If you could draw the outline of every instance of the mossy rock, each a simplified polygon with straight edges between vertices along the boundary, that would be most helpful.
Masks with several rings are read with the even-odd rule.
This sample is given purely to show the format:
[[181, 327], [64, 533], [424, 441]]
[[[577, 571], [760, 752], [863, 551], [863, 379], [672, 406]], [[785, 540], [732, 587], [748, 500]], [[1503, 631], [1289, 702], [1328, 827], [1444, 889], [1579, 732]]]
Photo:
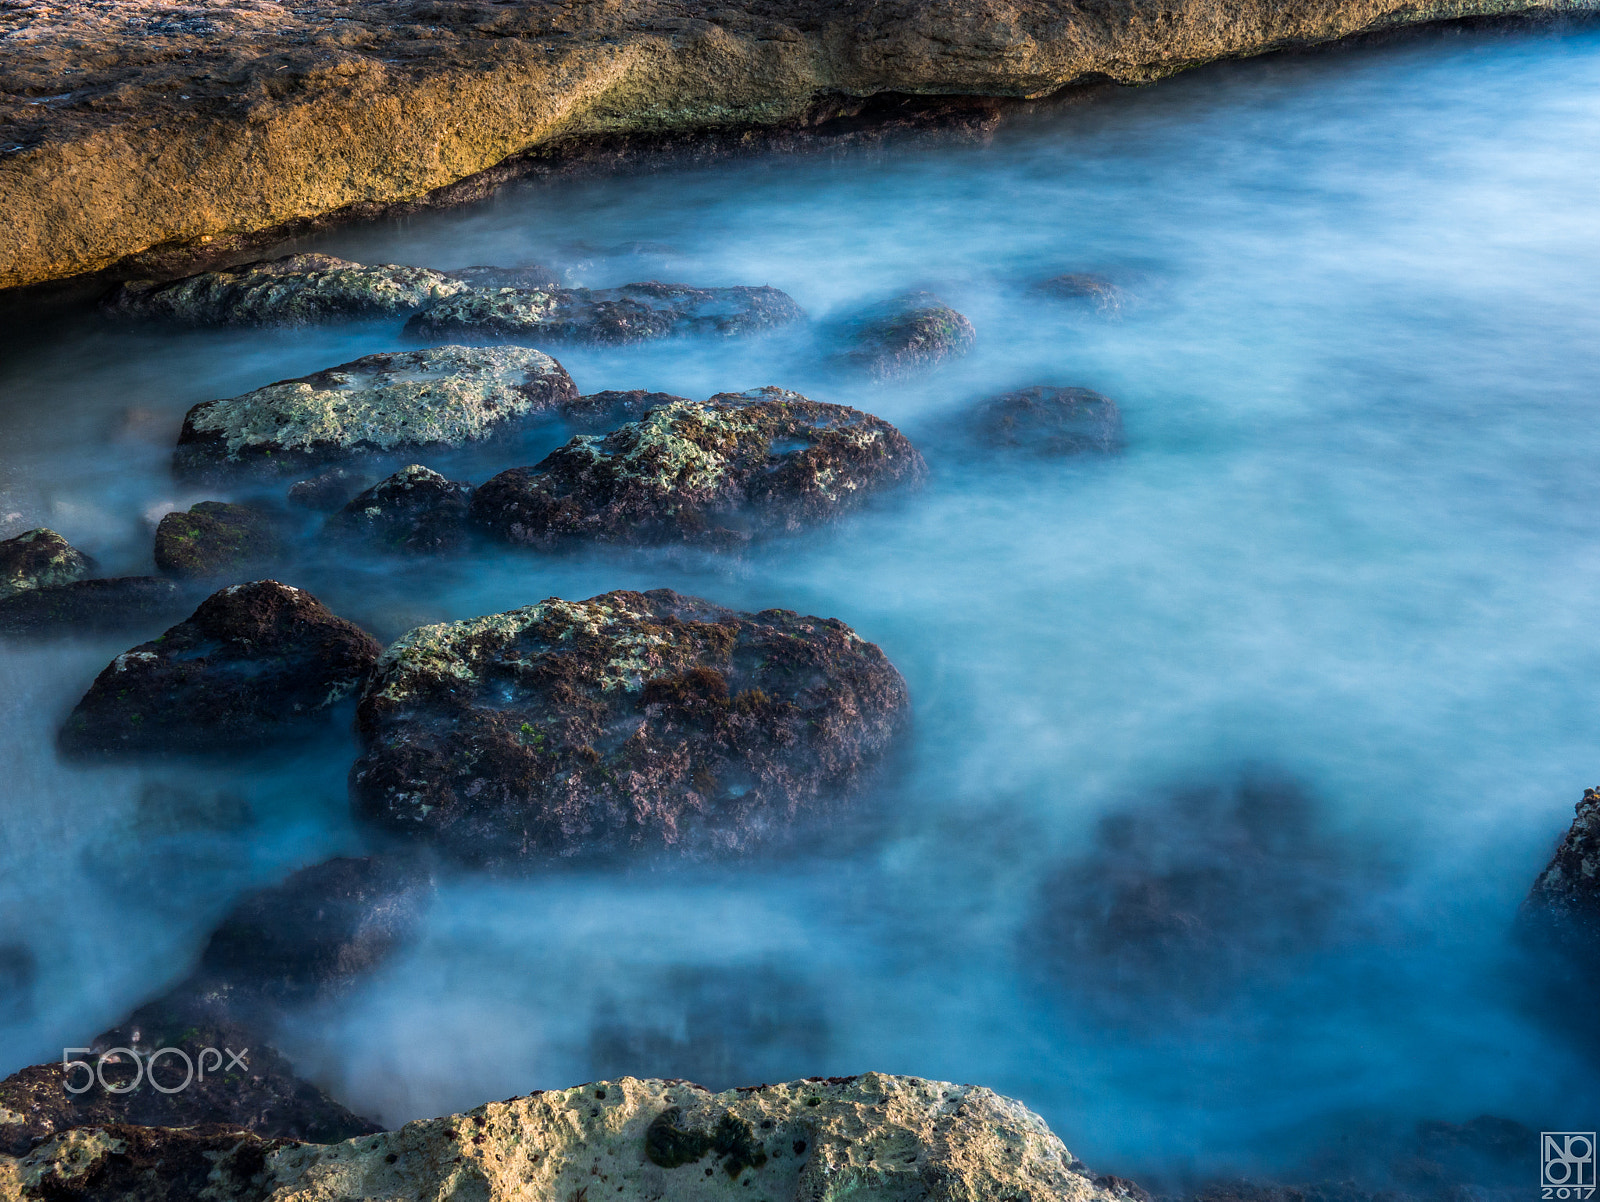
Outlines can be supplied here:
[[328, 537], [382, 552], [400, 554], [451, 554], [467, 548], [469, 535], [468, 514], [473, 489], [469, 484], [452, 481], [421, 465], [409, 465], [354, 498], [328, 521], [323, 530]]
[[919, 374], [951, 358], [969, 353], [976, 341], [976, 333], [970, 321], [931, 292], [919, 291], [900, 295], [844, 321], [837, 331], [847, 347], [840, 357], [842, 365], [880, 380], [898, 379]]
[[51, 529], [40, 527], [0, 542], [0, 601], [27, 591], [76, 582], [85, 578], [94, 570], [94, 562]]
[[206, 500], [191, 507], [187, 513], [172, 512], [164, 516], [157, 528], [153, 555], [158, 569], [179, 579], [210, 579], [232, 574], [239, 576], [270, 565], [282, 557], [285, 549], [271, 516], [247, 506]]

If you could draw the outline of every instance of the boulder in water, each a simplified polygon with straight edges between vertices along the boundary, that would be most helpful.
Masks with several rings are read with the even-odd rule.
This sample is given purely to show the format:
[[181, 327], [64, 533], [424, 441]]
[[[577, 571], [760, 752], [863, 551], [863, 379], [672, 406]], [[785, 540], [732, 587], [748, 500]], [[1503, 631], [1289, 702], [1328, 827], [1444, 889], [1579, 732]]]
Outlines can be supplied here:
[[582, 395], [575, 401], [564, 407], [562, 416], [569, 426], [581, 429], [607, 431], [627, 422], [639, 420], [651, 409], [679, 402], [689, 403], [689, 398], [664, 393], [641, 390], [608, 390], [593, 394]]
[[638, 848], [701, 854], [731, 852], [788, 836], [799, 819], [858, 793], [909, 715], [905, 683], [881, 651], [836, 620], [805, 617], [784, 609], [742, 614], [667, 590], [644, 593], [617, 591], [576, 603], [553, 599], [505, 613], [413, 630], [386, 650], [357, 710], [365, 750], [350, 774], [357, 812], [385, 829], [429, 839], [463, 860], [488, 865]]
[[158, 569], [180, 579], [211, 579], [227, 575], [243, 575], [271, 565], [284, 555], [284, 546], [271, 516], [249, 506], [206, 500], [192, 506], [187, 513], [173, 512], [163, 516], [155, 534], [154, 557]]
[[840, 517], [884, 489], [920, 481], [926, 472], [922, 457], [900, 432], [884, 420], [848, 407], [812, 401], [787, 389], [765, 388], [739, 394], [719, 394], [704, 402], [673, 401], [604, 436], [579, 435], [532, 467], [507, 470], [481, 486], [473, 499], [473, 515], [482, 526], [510, 542], [546, 549], [574, 541], [637, 543], [679, 541], [733, 546], [758, 533], [789, 530]]
[[972, 322], [931, 292], [919, 291], [904, 294], [869, 309], [844, 323], [841, 333], [849, 346], [841, 358], [845, 365], [881, 380], [899, 379], [922, 372], [950, 358], [966, 354], [977, 341]]
[[36, 636], [133, 630], [173, 619], [186, 607], [183, 596], [173, 581], [159, 577], [122, 577], [85, 580], [22, 592], [0, 600], [0, 635]]
[[456, 448], [509, 436], [556, 414], [579, 394], [564, 368], [547, 354], [523, 347], [476, 348], [445, 346], [422, 350], [375, 354], [304, 377], [279, 382], [237, 397], [205, 402], [188, 411], [174, 459], [175, 470], [182, 476], [223, 476], [245, 469], [276, 473], [302, 470], [373, 454], [400, 454], [425, 449]]
[[1114, 452], [1122, 447], [1122, 419], [1116, 402], [1087, 388], [1035, 386], [991, 397], [977, 405], [969, 420], [976, 437], [990, 447], [1047, 456]]
[[411, 464], [356, 497], [326, 523], [324, 530], [331, 537], [358, 542], [378, 551], [410, 554], [441, 554], [462, 551], [468, 543], [468, 519], [472, 485], [453, 481], [421, 465]]
[[330, 706], [361, 687], [381, 649], [370, 635], [328, 611], [311, 594], [270, 579], [227, 587], [206, 599], [189, 619], [119, 656], [100, 674], [68, 718], [59, 735], [62, 751], [77, 755], [156, 752], [193, 752], [252, 747], [277, 739], [299, 737], [311, 723], [325, 716]]
[[1123, 292], [1113, 282], [1102, 276], [1090, 273], [1067, 273], [1044, 279], [1033, 286], [1033, 291], [1055, 300], [1085, 305], [1107, 314], [1118, 312], [1123, 304]]
[[0, 601], [27, 591], [76, 582], [85, 578], [94, 568], [93, 561], [52, 530], [41, 527], [0, 542]]
[[353, 497], [372, 485], [372, 475], [344, 467], [336, 467], [291, 485], [286, 495], [290, 504], [316, 512], [330, 513], [344, 507]]

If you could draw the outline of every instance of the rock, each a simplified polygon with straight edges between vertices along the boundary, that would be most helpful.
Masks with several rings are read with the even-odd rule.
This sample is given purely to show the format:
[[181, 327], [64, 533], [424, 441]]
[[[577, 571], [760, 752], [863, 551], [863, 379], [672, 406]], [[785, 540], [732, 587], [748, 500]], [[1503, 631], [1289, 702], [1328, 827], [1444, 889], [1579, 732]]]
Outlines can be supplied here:
[[1088, 273], [1068, 273], [1043, 280], [1033, 286], [1033, 291], [1056, 300], [1086, 304], [1103, 313], [1113, 313], [1121, 309], [1123, 302], [1122, 291], [1107, 278]]
[[361, 686], [380, 652], [378, 643], [355, 625], [332, 614], [307, 592], [274, 581], [266, 580], [231, 586], [209, 596], [187, 620], [117, 657], [95, 680], [59, 733], [62, 751], [74, 755], [251, 748], [275, 739], [299, 737], [336, 702]]
[[692, 854], [727, 853], [787, 837], [798, 821], [855, 795], [908, 717], [907, 687], [882, 652], [839, 622], [776, 609], [746, 615], [663, 589], [647, 593], [616, 591], [576, 603], [553, 599], [502, 614], [413, 630], [386, 650], [357, 710], [365, 750], [350, 774], [357, 812], [383, 828], [432, 840], [462, 860], [481, 865], [659, 847]]
[[1600, 1057], [1600, 1035], [1593, 1020], [1593, 999], [1600, 986], [1600, 789], [1586, 789], [1576, 808], [1574, 821], [1520, 907], [1514, 930], [1517, 942], [1530, 956], [1519, 978], [1536, 1010], [1565, 1029], [1570, 1043]]
[[154, 557], [158, 569], [179, 579], [206, 579], [229, 575], [244, 575], [255, 569], [268, 567], [284, 555], [284, 547], [271, 516], [247, 506], [206, 500], [192, 506], [187, 513], [171, 512], [163, 517], [155, 534]]
[[538, 264], [531, 264], [518, 267], [475, 266], [458, 269], [444, 274], [473, 288], [484, 289], [556, 289], [562, 286], [561, 276], [552, 269]]
[[165, 283], [143, 280], [123, 284], [105, 301], [104, 310], [114, 317], [162, 320], [187, 325], [295, 326], [332, 321], [407, 316], [437, 297], [468, 290], [468, 282], [431, 270], [389, 264], [368, 266], [323, 254], [297, 254]]
[[26, 591], [76, 582], [86, 577], [94, 568], [93, 561], [70, 545], [63, 537], [52, 530], [41, 527], [0, 542], [0, 601]]
[[172, 581], [156, 577], [122, 577], [87, 580], [19, 593], [0, 601], [0, 635], [23, 636], [121, 631], [171, 620], [185, 607], [182, 595]]
[[676, 395], [642, 390], [606, 391], [581, 396], [563, 408], [562, 416], [569, 425], [580, 429], [607, 431], [627, 422], [640, 420], [648, 410], [678, 402], [687, 403], [690, 399]]
[[927, 470], [921, 456], [894, 426], [860, 410], [812, 401], [787, 389], [765, 388], [739, 394], [719, 394], [704, 402], [674, 401], [604, 436], [579, 435], [532, 467], [506, 470], [480, 487], [473, 500], [474, 520], [507, 541], [547, 549], [572, 541], [639, 543], [678, 541], [734, 546], [756, 533], [792, 530], [842, 516], [884, 489], [919, 482]]
[[370, 475], [344, 467], [337, 467], [291, 485], [287, 493], [289, 503], [314, 511], [328, 513], [342, 508], [355, 496], [369, 487], [373, 482]]
[[416, 464], [406, 467], [356, 497], [329, 520], [324, 529], [332, 537], [358, 542], [382, 551], [415, 554], [440, 554], [462, 551], [468, 543], [468, 514], [473, 489], [469, 484], [447, 480], [443, 475]]
[[1110, 453], [1122, 447], [1122, 424], [1119, 409], [1113, 400], [1088, 389], [1035, 386], [992, 397], [978, 405], [969, 419], [976, 437], [991, 447], [1022, 451], [1038, 455], [1057, 456], [1081, 453]]
[[481, 348], [445, 346], [432, 349], [370, 355], [308, 376], [279, 382], [237, 397], [200, 403], [188, 412], [174, 457], [175, 470], [182, 476], [209, 476], [247, 468], [272, 472], [296, 471], [369, 454], [398, 454], [427, 449], [456, 448], [514, 434], [555, 414], [578, 393], [565, 369], [547, 354], [521, 347]]
[[804, 313], [789, 296], [771, 287], [692, 288], [686, 285], [643, 282], [610, 289], [477, 289], [437, 299], [406, 322], [406, 335], [425, 340], [515, 341], [626, 344], [670, 336], [700, 335], [735, 336], [762, 331], [804, 319]]
[[871, 308], [843, 323], [841, 331], [849, 349], [841, 356], [844, 365], [883, 380], [904, 378], [935, 366], [946, 359], [968, 353], [977, 339], [970, 321], [933, 294], [921, 291], [908, 293]]
[[[350, 1112], [318, 1088], [296, 1076], [289, 1061], [262, 1040], [260, 1032], [186, 1002], [165, 1000], [142, 1007], [122, 1024], [91, 1040], [88, 1050], [67, 1057], [83, 1061], [104, 1078], [75, 1093], [91, 1076], [81, 1067], [64, 1074], [61, 1061], [23, 1068], [0, 1082], [0, 1153], [19, 1156], [36, 1142], [73, 1129], [111, 1124], [134, 1124], [155, 1128], [215, 1124], [267, 1138], [329, 1143], [377, 1131], [377, 1125]], [[164, 1048], [177, 1049], [155, 1057], [153, 1082], [149, 1065], [151, 1054]], [[3, 1164], [0, 1160], [0, 1198], [7, 1198]], [[121, 1197], [113, 1192], [93, 1196]]]
[[[208, 1197], [218, 1202], [309, 1202], [314, 1198], [472, 1198], [487, 1202], [533, 1199], [614, 1199], [621, 1202], [757, 1199], [826, 1202], [856, 1197], [879, 1202], [971, 1202], [976, 1199], [1007, 1199], [1013, 1202], [1112, 1202], [1113, 1198], [1030, 1110], [987, 1089], [871, 1073], [856, 1077], [805, 1080], [712, 1093], [688, 1083], [626, 1078], [483, 1105], [467, 1114], [410, 1123], [399, 1131], [349, 1140], [333, 1149], [270, 1144], [251, 1134], [230, 1148], [213, 1136]], [[164, 1188], [158, 1158], [170, 1156], [169, 1173], [183, 1172], [199, 1136], [187, 1131], [135, 1133], [108, 1127], [63, 1134], [9, 1165], [0, 1161], [0, 1199], [79, 1198], [86, 1183], [114, 1177], [123, 1197], [140, 1188]]]
[[226, 990], [234, 1008], [304, 1004], [338, 995], [358, 978], [370, 974], [415, 936], [432, 891], [431, 881], [414, 863], [389, 857], [339, 857], [297, 872], [283, 882], [240, 901], [211, 936], [193, 984], [180, 988], [202, 993]]

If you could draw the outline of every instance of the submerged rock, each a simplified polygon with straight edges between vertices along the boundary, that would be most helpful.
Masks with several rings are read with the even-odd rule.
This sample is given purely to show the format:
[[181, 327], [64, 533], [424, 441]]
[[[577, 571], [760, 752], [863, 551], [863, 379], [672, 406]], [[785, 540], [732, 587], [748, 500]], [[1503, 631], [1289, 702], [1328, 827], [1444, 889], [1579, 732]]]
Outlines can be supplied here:
[[467, 1114], [409, 1123], [400, 1131], [352, 1139], [334, 1149], [270, 1144], [251, 1133], [195, 1151], [200, 1132], [101, 1127], [58, 1136], [18, 1162], [0, 1162], [0, 1183], [18, 1200], [79, 1197], [84, 1189], [113, 1181], [122, 1196], [152, 1197], [195, 1158], [210, 1168], [196, 1179], [215, 1202], [285, 1202], [315, 1198], [473, 1198], [488, 1202], [540, 1199], [641, 1202], [654, 1199], [817, 1200], [860, 1198], [883, 1202], [972, 1202], [978, 1198], [1022, 1202], [1111, 1202], [1119, 1196], [1098, 1183], [1034, 1112], [985, 1088], [871, 1073], [855, 1077], [801, 1080], [712, 1093], [688, 1082], [625, 1078], [486, 1104]]
[[121, 285], [106, 301], [104, 310], [115, 317], [163, 320], [188, 325], [290, 326], [341, 320], [406, 316], [436, 298], [464, 291], [472, 286], [465, 280], [427, 269], [389, 264], [365, 265], [323, 254], [296, 254], [169, 282], [133, 281]]
[[1055, 456], [1083, 453], [1110, 453], [1122, 447], [1122, 420], [1116, 402], [1090, 389], [1037, 386], [998, 395], [980, 403], [971, 415], [970, 426], [979, 439], [991, 447]]
[[805, 617], [783, 609], [745, 615], [665, 589], [646, 593], [616, 591], [580, 603], [553, 599], [498, 615], [413, 630], [386, 650], [357, 710], [365, 750], [351, 772], [352, 795], [359, 814], [384, 828], [433, 840], [462, 860], [487, 864], [635, 848], [670, 848], [689, 853], [731, 852], [787, 835], [799, 818], [856, 794], [909, 715], [905, 683], [881, 651], [836, 620]]
[[119, 656], [100, 674], [68, 718], [59, 735], [63, 752], [79, 755], [176, 751], [194, 752], [256, 746], [271, 740], [298, 736], [329, 707], [361, 686], [380, 652], [378, 642], [355, 625], [332, 614], [307, 592], [274, 581], [266, 580], [227, 587], [206, 599], [189, 619]]
[[966, 354], [976, 342], [975, 332], [969, 320], [932, 293], [919, 291], [902, 295], [869, 309], [844, 323], [842, 332], [848, 347], [842, 358], [845, 365], [884, 380], [902, 378], [926, 370], [949, 358]]
[[76, 582], [86, 577], [94, 568], [93, 560], [74, 548], [56, 531], [41, 527], [0, 542], [0, 601], [27, 591]]
[[1033, 291], [1056, 300], [1086, 304], [1103, 313], [1114, 313], [1123, 306], [1122, 290], [1105, 277], [1088, 273], [1067, 273], [1043, 280], [1033, 286]]
[[122, 631], [167, 621], [181, 613], [185, 603], [177, 586], [170, 580], [158, 577], [124, 577], [86, 580], [23, 592], [0, 600], [0, 635], [27, 636]]
[[673, 401], [602, 437], [580, 434], [533, 467], [510, 469], [482, 485], [473, 499], [474, 519], [498, 536], [518, 544], [546, 548], [577, 540], [634, 543], [677, 541], [730, 545], [761, 532], [790, 530], [837, 517], [859, 506], [880, 490], [921, 480], [926, 470], [921, 456], [901, 433], [884, 420], [848, 407], [815, 402], [788, 390], [765, 388], [739, 394], [719, 394], [704, 402]]
[[751, 334], [804, 319], [804, 311], [785, 293], [767, 286], [699, 289], [684, 285], [643, 282], [610, 289], [479, 289], [439, 298], [411, 318], [404, 327], [407, 335], [427, 340], [519, 341], [624, 344], [671, 336], [696, 335], [733, 336]]
[[230, 574], [241, 575], [269, 566], [284, 555], [284, 545], [270, 516], [249, 506], [206, 500], [191, 507], [187, 513], [173, 512], [163, 516], [155, 534], [154, 559], [159, 570], [182, 579], [208, 579]]
[[446, 346], [423, 350], [375, 354], [304, 377], [282, 381], [234, 398], [205, 402], [189, 410], [174, 458], [175, 470], [186, 476], [223, 474], [245, 468], [278, 472], [295, 471], [370, 454], [459, 447], [513, 434], [555, 414], [578, 393], [565, 369], [547, 354], [522, 347], [475, 348]]
[[651, 409], [679, 402], [689, 403], [690, 399], [672, 394], [639, 390], [616, 391], [609, 390], [581, 396], [563, 409], [563, 418], [571, 426], [585, 429], [606, 431], [627, 422], [639, 420]]
[[286, 495], [291, 504], [317, 512], [331, 512], [342, 508], [354, 497], [373, 484], [371, 475], [343, 467], [337, 467], [291, 485]]
[[354, 498], [325, 524], [325, 532], [332, 537], [359, 542], [382, 551], [415, 554], [449, 553], [463, 550], [468, 541], [468, 514], [473, 489], [469, 484], [451, 481], [426, 467], [414, 464], [406, 467]]

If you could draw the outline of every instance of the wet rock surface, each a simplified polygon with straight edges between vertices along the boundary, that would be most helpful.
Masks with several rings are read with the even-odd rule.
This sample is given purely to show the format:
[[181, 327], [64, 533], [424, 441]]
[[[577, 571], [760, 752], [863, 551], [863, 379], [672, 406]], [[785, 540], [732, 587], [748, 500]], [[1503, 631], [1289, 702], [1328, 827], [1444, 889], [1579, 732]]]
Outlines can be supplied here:
[[1042, 280], [1033, 286], [1032, 291], [1052, 300], [1085, 306], [1104, 314], [1112, 314], [1122, 310], [1124, 298], [1122, 289], [1105, 277], [1089, 273], [1067, 273]]
[[688, 403], [691, 399], [672, 394], [642, 390], [608, 391], [583, 395], [563, 409], [563, 416], [569, 425], [586, 430], [608, 431], [620, 425], [641, 419], [648, 410], [679, 402]]
[[94, 569], [93, 561], [52, 530], [41, 527], [0, 542], [0, 601], [26, 591], [72, 583], [87, 577]]
[[[467, 1114], [413, 1123], [398, 1131], [353, 1139], [333, 1149], [278, 1145], [248, 1134], [236, 1146], [208, 1145], [218, 1162], [207, 1195], [217, 1202], [336, 1198], [588, 1199], [832, 1199], [855, 1196], [890, 1202], [963, 1202], [1001, 1197], [1016, 1202], [1111, 1202], [1115, 1195], [1102, 1188], [1032, 1111], [987, 1089], [868, 1072], [860, 1077], [802, 1080], [714, 1094], [690, 1083], [626, 1078], [487, 1104]], [[161, 1179], [156, 1162], [165, 1153], [172, 1172], [181, 1171], [198, 1140], [216, 1138], [192, 1132], [97, 1128], [61, 1135], [20, 1161], [0, 1162], [0, 1199], [76, 1198], [101, 1175], [119, 1174], [117, 1187], [127, 1192]]]
[[977, 339], [971, 322], [932, 293], [919, 291], [902, 295], [872, 307], [840, 324], [839, 332], [848, 347], [839, 359], [843, 366], [881, 380], [900, 379], [923, 372], [948, 359], [968, 353]]
[[840, 517], [885, 489], [920, 482], [926, 470], [921, 456], [894, 426], [860, 410], [813, 401], [788, 390], [766, 388], [740, 394], [720, 394], [704, 402], [671, 402], [604, 436], [580, 435], [531, 468], [510, 469], [481, 485], [473, 499], [473, 516], [482, 527], [511, 542], [544, 549], [581, 541], [644, 543], [678, 541], [732, 547], [759, 533], [791, 530]]
[[158, 577], [120, 577], [87, 580], [23, 592], [0, 600], [0, 635], [32, 637], [131, 630], [177, 617], [185, 607], [184, 595], [171, 580]]
[[526, 341], [541, 344], [581, 343], [628, 344], [671, 336], [739, 336], [764, 331], [804, 319], [804, 313], [789, 296], [771, 287], [692, 288], [686, 285], [643, 282], [610, 289], [477, 289], [436, 300], [411, 318], [404, 329], [409, 336], [423, 340]]
[[469, 484], [447, 480], [444, 476], [420, 465], [409, 465], [357, 496], [329, 520], [324, 529], [329, 537], [382, 552], [408, 554], [447, 554], [465, 550], [469, 540], [468, 516], [473, 489]]
[[291, 505], [316, 512], [330, 513], [342, 508], [357, 495], [371, 486], [374, 480], [370, 474], [339, 466], [289, 486], [286, 496]]
[[174, 468], [182, 476], [223, 476], [247, 469], [272, 473], [298, 471], [372, 454], [397, 454], [426, 449], [456, 448], [518, 433], [530, 423], [555, 417], [578, 393], [564, 367], [542, 352], [521, 347], [476, 348], [445, 346], [422, 350], [376, 354], [303, 377], [279, 382], [240, 396], [201, 403], [188, 412], [174, 457]]
[[372, 636], [333, 614], [303, 590], [268, 580], [228, 587], [206, 599], [189, 619], [119, 656], [102, 672], [71, 713], [59, 734], [62, 751], [75, 755], [245, 749], [273, 739], [301, 736], [329, 707], [361, 686], [381, 650]]
[[229, 575], [240, 576], [270, 566], [284, 555], [285, 548], [272, 516], [248, 506], [214, 501], [195, 503], [186, 513], [175, 512], [164, 515], [155, 534], [154, 557], [158, 569], [179, 579], [208, 579]]
[[862, 641], [842, 623], [775, 609], [746, 615], [664, 589], [648, 593], [617, 591], [576, 603], [554, 599], [499, 615], [413, 630], [386, 650], [357, 710], [365, 750], [350, 774], [356, 811], [382, 828], [432, 841], [463, 860], [489, 865], [637, 849], [719, 855], [794, 837], [797, 824], [856, 795], [908, 717], [905, 682], [878, 648]]
[[1596, 957], [1596, 971], [1600, 974], [1600, 789], [1586, 789], [1575, 811], [1574, 820], [1524, 902], [1521, 919], [1529, 931], [1574, 947], [1589, 947]]
[[1084, 453], [1112, 453], [1123, 446], [1122, 418], [1116, 402], [1087, 388], [1036, 386], [991, 397], [975, 406], [968, 423], [977, 440], [992, 448], [1049, 456], [1061, 456]]

